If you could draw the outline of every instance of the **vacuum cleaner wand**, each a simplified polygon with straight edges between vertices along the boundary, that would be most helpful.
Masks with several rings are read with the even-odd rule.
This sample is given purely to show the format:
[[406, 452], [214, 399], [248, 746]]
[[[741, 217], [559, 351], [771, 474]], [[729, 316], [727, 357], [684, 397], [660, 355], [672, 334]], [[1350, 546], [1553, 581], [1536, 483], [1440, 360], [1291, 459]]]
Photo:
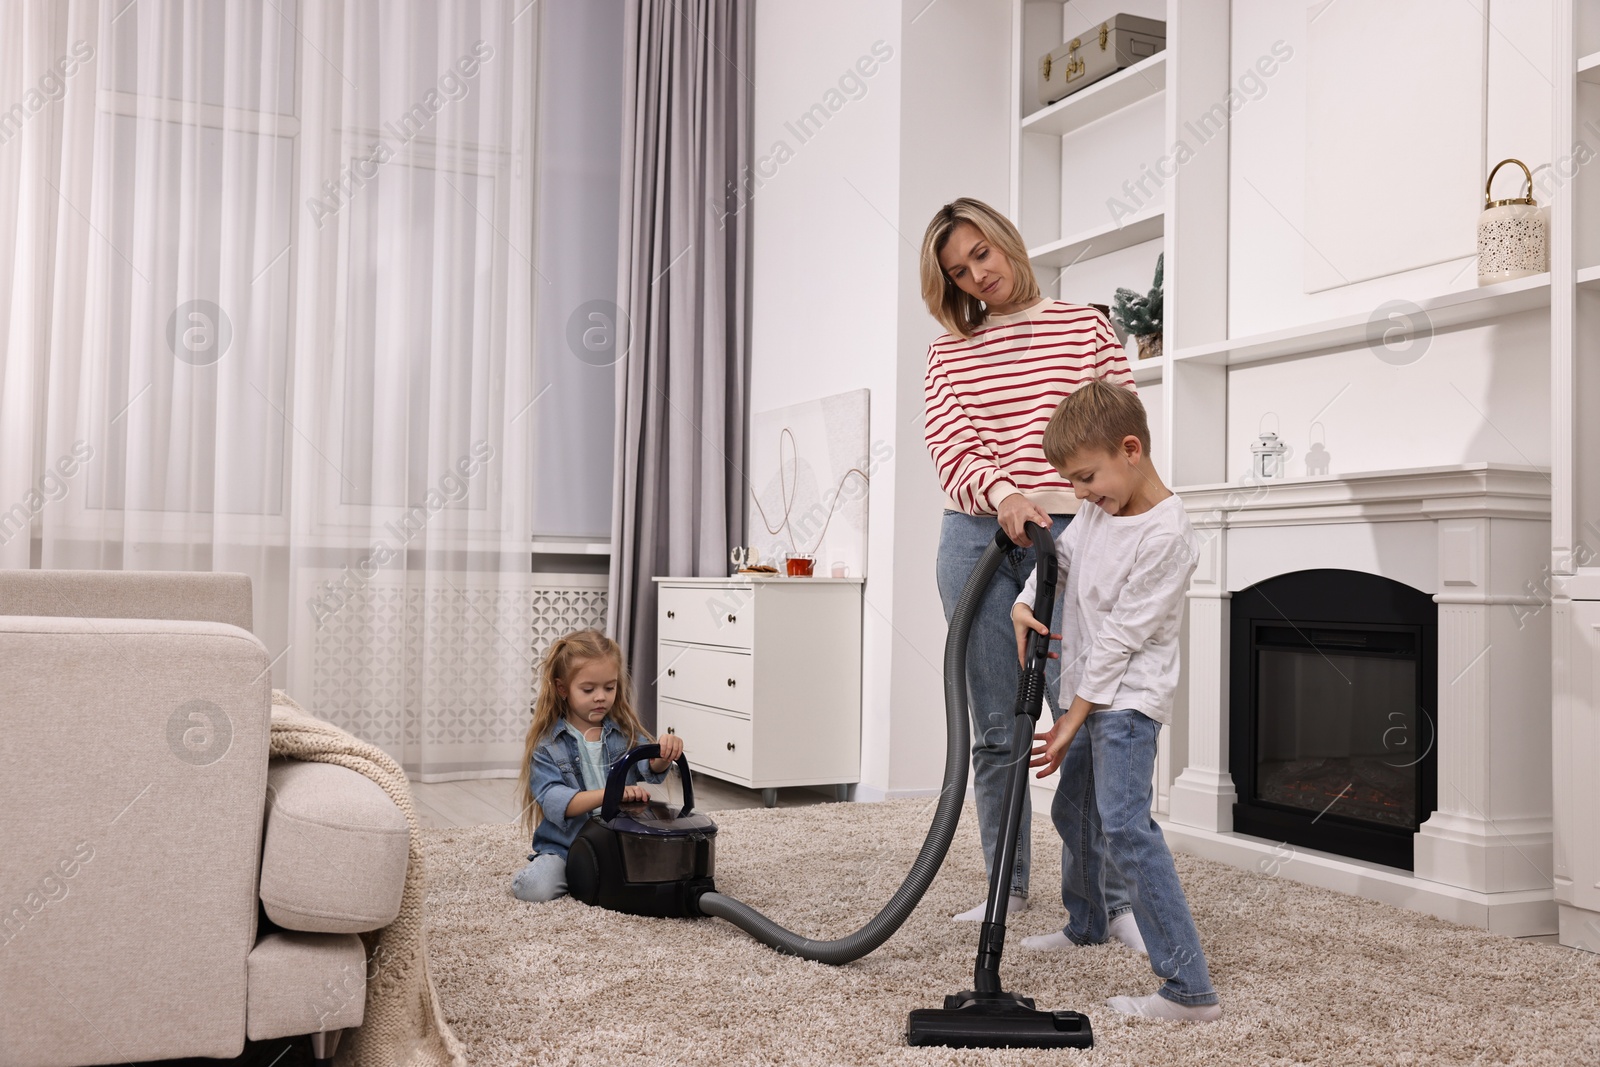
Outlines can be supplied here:
[[[974, 989], [981, 993], [998, 993], [1001, 989], [998, 970], [1003, 950], [1011, 877], [1014, 868], [1020, 830], [1020, 809], [1027, 785], [1028, 760], [1018, 756], [1030, 751], [1042, 707], [1044, 692], [1044, 663], [1048, 656], [1048, 637], [1035, 632], [1029, 635], [1027, 660], [1019, 683], [1009, 748], [1012, 760], [1001, 809], [1008, 814], [997, 849], [975, 967]], [[1055, 561], [1053, 554], [1049, 558], [1051, 573], [1050, 592], [1053, 597]], [[1042, 617], [1049, 618], [1050, 612], [1047, 606]], [[1009, 817], [1014, 810], [1018, 813], [1016, 818]]]
[[[1089, 1019], [1076, 1011], [1037, 1011], [1032, 999], [1003, 991], [999, 976], [1009, 892], [1015, 862], [1033, 738], [1043, 704], [1049, 636], [1035, 632], [1029, 635], [1017, 691], [1010, 749], [1011, 763], [1003, 800], [1005, 819], [991, 869], [989, 892], [974, 969], [974, 988], [945, 998], [945, 1008], [912, 1010], [907, 1027], [907, 1044], [983, 1048], [1006, 1047], [1092, 1047], [1093, 1041]], [[1048, 531], [1029, 521], [1024, 528], [1034, 543], [1036, 585], [1033, 612], [1035, 619], [1051, 619], [1058, 575], [1054, 544]], [[995, 543], [1010, 548], [1010, 537], [1001, 529]]]

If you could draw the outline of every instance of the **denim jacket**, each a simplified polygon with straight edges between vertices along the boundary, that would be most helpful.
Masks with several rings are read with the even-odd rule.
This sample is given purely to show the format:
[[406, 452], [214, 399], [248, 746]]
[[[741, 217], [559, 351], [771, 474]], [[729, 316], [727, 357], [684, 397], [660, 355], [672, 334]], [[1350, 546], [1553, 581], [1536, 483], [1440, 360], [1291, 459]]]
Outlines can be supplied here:
[[[573, 797], [583, 790], [581, 762], [577, 739], [558, 722], [540, 741], [533, 755], [530, 790], [543, 812], [532, 839], [532, 854], [552, 854], [564, 857], [591, 813], [568, 817], [566, 810]], [[609, 717], [602, 722], [602, 738], [604, 762], [608, 770], [629, 751], [626, 735]], [[630, 784], [661, 781], [665, 775], [652, 772], [645, 760], [631, 767], [626, 781]]]

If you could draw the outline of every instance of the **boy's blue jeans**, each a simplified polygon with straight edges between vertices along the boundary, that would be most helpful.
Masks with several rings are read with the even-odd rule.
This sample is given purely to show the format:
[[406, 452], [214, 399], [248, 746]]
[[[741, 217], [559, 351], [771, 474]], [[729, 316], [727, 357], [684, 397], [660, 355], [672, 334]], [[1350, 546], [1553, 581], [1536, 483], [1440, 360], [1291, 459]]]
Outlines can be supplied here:
[[[999, 829], [1004, 819], [1003, 796], [1010, 763], [1009, 748], [1020, 669], [1010, 609], [1036, 565], [1032, 545], [1013, 548], [1002, 561], [974, 617], [969, 638], [967, 669], [970, 712], [973, 724], [974, 793], [986, 871], [991, 871]], [[997, 518], [944, 510], [937, 560], [937, 582], [947, 622], [953, 618], [954, 610], [971, 572], [999, 530]], [[1025, 794], [1011, 894], [1027, 897], [1029, 884], [1031, 805]], [[1105, 902], [1112, 918], [1130, 908], [1127, 889], [1115, 867], [1106, 866]], [[1051, 659], [1046, 670], [1046, 713], [1059, 718], [1060, 660]], [[1059, 584], [1050, 632], [1059, 634], [1065, 597]], [[1052, 537], [1060, 539], [1072, 519], [1069, 515], [1053, 516]], [[1064, 856], [1063, 878], [1068, 865]]]
[[1078, 944], [1097, 944], [1107, 939], [1108, 903], [1100, 888], [1109, 868], [1119, 869], [1131, 891], [1134, 918], [1148, 949], [1152, 969], [1166, 981], [1158, 994], [1181, 1005], [1217, 1004], [1196, 928], [1162, 832], [1150, 814], [1152, 781], [1160, 724], [1137, 711], [1108, 709], [1090, 713], [1066, 753], [1051, 815], [1064, 843], [1063, 901], [1071, 917], [1064, 934]]

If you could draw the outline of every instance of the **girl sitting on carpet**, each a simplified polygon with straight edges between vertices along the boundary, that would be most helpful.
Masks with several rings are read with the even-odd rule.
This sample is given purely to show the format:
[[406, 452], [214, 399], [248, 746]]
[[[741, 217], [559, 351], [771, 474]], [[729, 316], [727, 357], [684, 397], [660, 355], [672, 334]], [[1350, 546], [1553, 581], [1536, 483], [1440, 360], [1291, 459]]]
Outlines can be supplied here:
[[[587, 628], [559, 638], [547, 652], [541, 671], [541, 683], [526, 743], [518, 789], [525, 830], [533, 833], [530, 863], [513, 878], [512, 893], [528, 902], [545, 902], [567, 894], [566, 863], [569, 848], [591, 813], [602, 805], [607, 770], [633, 747], [653, 740], [640, 724], [633, 707], [628, 677], [620, 646], [599, 631]], [[662, 758], [635, 764], [630, 770], [624, 801], [648, 801], [648, 794], [640, 780], [657, 782], [683, 750], [682, 740], [673, 733], [660, 738]]]

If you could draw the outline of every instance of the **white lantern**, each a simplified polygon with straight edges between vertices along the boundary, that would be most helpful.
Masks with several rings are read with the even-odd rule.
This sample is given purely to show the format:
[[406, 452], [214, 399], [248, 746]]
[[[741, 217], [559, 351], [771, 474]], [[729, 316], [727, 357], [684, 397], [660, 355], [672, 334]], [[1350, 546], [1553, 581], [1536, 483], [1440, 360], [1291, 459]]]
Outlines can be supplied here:
[[1284, 460], [1288, 447], [1271, 431], [1262, 434], [1256, 443], [1252, 444], [1252, 474], [1255, 481], [1281, 478], [1284, 474]]
[[[1531, 174], [1525, 164], [1515, 159], [1506, 159], [1497, 164], [1490, 174], [1485, 190], [1485, 208], [1478, 219], [1477, 264], [1478, 284], [1483, 285], [1540, 274], [1547, 270], [1547, 235], [1544, 214], [1533, 199]], [[1527, 181], [1527, 196], [1494, 200], [1490, 191], [1495, 174], [1505, 163], [1514, 163], [1524, 171]]]

